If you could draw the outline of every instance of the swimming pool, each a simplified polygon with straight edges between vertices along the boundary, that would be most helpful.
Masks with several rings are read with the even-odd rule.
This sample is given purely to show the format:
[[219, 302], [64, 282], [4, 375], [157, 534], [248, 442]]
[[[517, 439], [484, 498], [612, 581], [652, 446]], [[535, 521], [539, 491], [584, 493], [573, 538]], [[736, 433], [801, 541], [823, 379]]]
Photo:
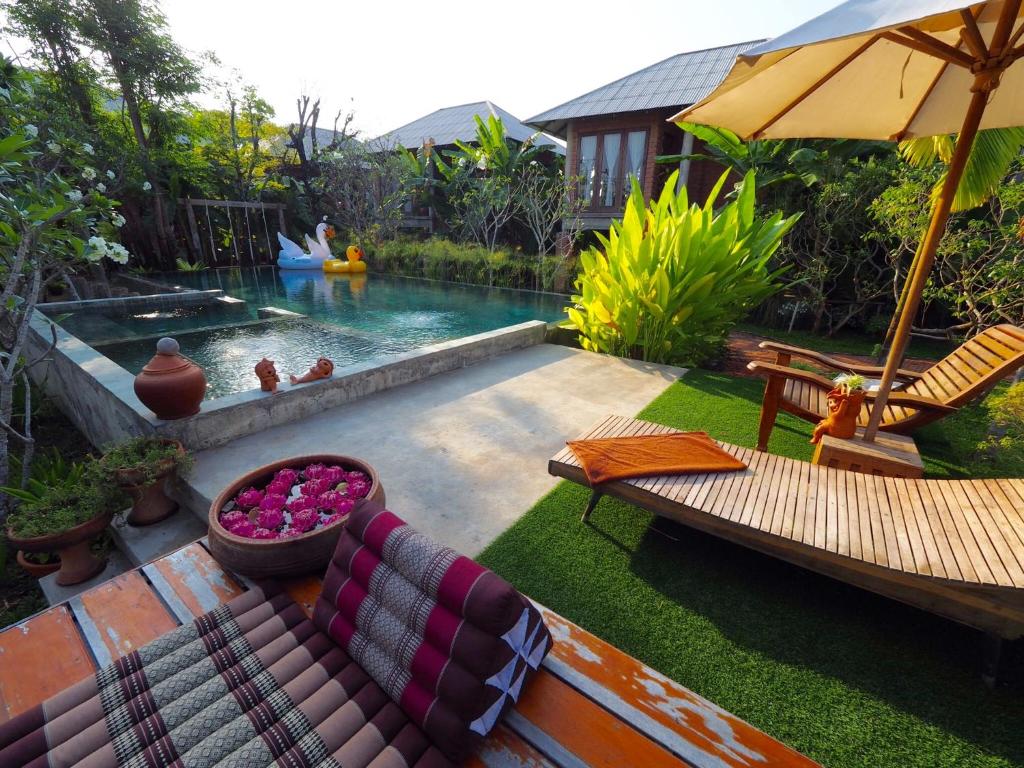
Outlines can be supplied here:
[[[283, 382], [289, 373], [304, 373], [321, 354], [332, 359], [337, 368], [531, 320], [561, 320], [567, 299], [561, 295], [488, 288], [383, 275], [332, 275], [314, 271], [282, 271], [272, 267], [241, 269], [219, 269], [196, 273], [175, 273], [154, 279], [197, 289], [222, 289], [226, 295], [246, 301], [244, 305], [168, 307], [119, 315], [106, 311], [74, 311], [56, 319], [65, 329], [132, 373], [137, 373], [153, 355], [157, 337], [171, 335], [178, 339], [182, 352], [206, 369], [209, 399], [259, 386], [252, 367], [264, 356], [276, 361]], [[303, 317], [265, 318], [256, 311], [269, 306], [297, 313]]]

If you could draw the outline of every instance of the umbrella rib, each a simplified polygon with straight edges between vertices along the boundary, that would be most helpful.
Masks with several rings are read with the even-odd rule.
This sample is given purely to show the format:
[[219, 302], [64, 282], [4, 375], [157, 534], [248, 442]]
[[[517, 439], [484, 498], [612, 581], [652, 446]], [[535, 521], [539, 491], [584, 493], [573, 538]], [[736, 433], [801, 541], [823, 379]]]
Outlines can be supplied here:
[[917, 30], [910, 27], [900, 27], [901, 35], [891, 31], [883, 32], [881, 36], [891, 41], [929, 55], [969, 69], [974, 65], [975, 61], [970, 55]]
[[964, 35], [965, 41], [976, 59], [981, 60], [988, 58], [988, 49], [982, 36], [975, 17], [969, 8], [961, 9], [960, 14], [964, 24]]
[[879, 35], [873, 35], [856, 49], [803, 92], [795, 99], [789, 103], [759, 128], [750, 134], [752, 139], [758, 139], [763, 132], [808, 98], [819, 88], [858, 57], [879, 39]]

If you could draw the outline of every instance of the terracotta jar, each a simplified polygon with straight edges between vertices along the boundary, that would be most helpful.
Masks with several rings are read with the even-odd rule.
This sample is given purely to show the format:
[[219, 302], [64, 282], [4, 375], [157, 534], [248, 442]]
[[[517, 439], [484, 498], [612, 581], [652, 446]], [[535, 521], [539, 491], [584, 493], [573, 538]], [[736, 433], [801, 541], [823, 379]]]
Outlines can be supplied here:
[[62, 532], [25, 539], [18, 538], [8, 531], [7, 535], [12, 544], [19, 549], [26, 552], [57, 552], [61, 560], [56, 580], [57, 585], [67, 586], [83, 582], [100, 573], [106, 567], [107, 557], [98, 558], [90, 552], [90, 542], [110, 524], [112, 512], [104, 512], [79, 525]]
[[865, 400], [866, 392], [860, 389], [850, 390], [844, 387], [838, 387], [827, 393], [828, 416], [819, 422], [814, 429], [811, 443], [816, 445], [825, 434], [842, 439], [852, 438], [856, 432], [857, 421]]
[[180, 354], [178, 342], [171, 338], [161, 338], [157, 344], [157, 353], [135, 378], [134, 391], [141, 402], [153, 411], [158, 418], [164, 420], [180, 419], [198, 413], [208, 383], [202, 369], [188, 358]]

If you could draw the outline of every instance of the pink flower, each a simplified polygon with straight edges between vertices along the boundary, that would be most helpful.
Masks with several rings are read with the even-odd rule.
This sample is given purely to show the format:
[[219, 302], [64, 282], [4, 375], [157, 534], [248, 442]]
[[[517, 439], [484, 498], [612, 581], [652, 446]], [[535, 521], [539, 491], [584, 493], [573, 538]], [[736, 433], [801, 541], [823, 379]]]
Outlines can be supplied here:
[[359, 481], [368, 481], [368, 478], [366, 474], [360, 471], [353, 471], [346, 473], [346, 478], [345, 478], [348, 482]]
[[274, 477], [273, 482], [279, 482], [287, 484], [289, 488], [294, 484], [298, 478], [298, 474], [294, 469], [284, 468], [277, 472]]
[[323, 477], [325, 472], [327, 471], [327, 467], [321, 463], [316, 463], [308, 466], [304, 469], [303, 474], [306, 479], [309, 480], [315, 479]]
[[248, 522], [248, 517], [246, 513], [238, 510], [233, 510], [233, 511], [220, 515], [219, 521], [226, 530], [233, 530], [234, 527], [243, 522]]
[[292, 519], [292, 528], [304, 532], [308, 531], [313, 529], [319, 521], [319, 514], [314, 510], [304, 510], [293, 514]]
[[285, 496], [280, 494], [268, 494], [259, 502], [259, 509], [262, 511], [278, 511], [284, 508], [287, 500]]
[[355, 502], [343, 493], [338, 491], [327, 491], [319, 496], [317, 503], [320, 509], [330, 510], [336, 513], [347, 514], [352, 510]]
[[334, 514], [328, 517], [324, 518], [323, 523], [324, 527], [329, 526], [335, 523], [340, 522], [344, 520], [348, 517], [348, 513], [340, 513]]
[[240, 507], [247, 509], [257, 506], [264, 497], [264, 492], [255, 488], [250, 487], [239, 494], [236, 498], [236, 504]]
[[232, 528], [230, 532], [238, 536], [251, 538], [256, 530], [256, 526], [247, 519], [245, 521], [238, 524], [233, 528]]
[[301, 485], [301, 491], [303, 495], [317, 498], [331, 487], [326, 479], [321, 477], [309, 480]]
[[350, 480], [346, 490], [347, 495], [351, 498], [356, 499], [365, 497], [370, 492], [370, 483], [365, 480]]
[[286, 478], [281, 478], [279, 479], [275, 479], [268, 484], [266, 488], [266, 494], [281, 495], [286, 497], [290, 495], [293, 483]]
[[274, 539], [278, 538], [277, 532], [261, 527], [259, 527], [254, 530], [250, 536], [250, 538], [257, 539]]
[[278, 536], [279, 539], [292, 538], [302, 535], [306, 531], [304, 531], [297, 528], [291, 527], [281, 532]]
[[257, 517], [257, 523], [264, 528], [269, 529], [276, 529], [282, 525], [284, 521], [284, 514], [282, 510], [278, 509], [268, 509], [261, 511]]
[[288, 503], [287, 508], [293, 515], [305, 511], [316, 511], [317, 507], [317, 499], [309, 496], [300, 496]]
[[336, 466], [327, 467], [324, 473], [323, 477], [328, 483], [331, 488], [333, 488], [346, 479], [346, 472], [340, 466]]

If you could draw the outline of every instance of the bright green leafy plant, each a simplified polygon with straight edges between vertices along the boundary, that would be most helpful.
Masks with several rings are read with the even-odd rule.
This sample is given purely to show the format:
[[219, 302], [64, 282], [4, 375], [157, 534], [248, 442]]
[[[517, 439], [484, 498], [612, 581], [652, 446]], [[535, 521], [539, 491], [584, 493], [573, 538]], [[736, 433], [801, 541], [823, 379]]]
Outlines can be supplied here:
[[748, 171], [735, 198], [717, 210], [713, 207], [729, 173], [722, 175], [704, 206], [690, 205], [685, 187], [676, 192], [677, 173], [671, 174], [659, 198], [646, 205], [640, 187], [635, 181], [621, 222], [614, 222], [607, 238], [597, 235], [601, 244], [582, 253], [573, 306], [566, 309], [570, 324], [578, 330], [585, 349], [656, 362], [695, 364], [705, 360], [721, 346], [731, 327], [759, 302], [777, 290], [780, 271], [771, 271], [767, 263], [799, 216], [784, 217], [780, 212], [766, 218], [755, 212], [755, 174]]

